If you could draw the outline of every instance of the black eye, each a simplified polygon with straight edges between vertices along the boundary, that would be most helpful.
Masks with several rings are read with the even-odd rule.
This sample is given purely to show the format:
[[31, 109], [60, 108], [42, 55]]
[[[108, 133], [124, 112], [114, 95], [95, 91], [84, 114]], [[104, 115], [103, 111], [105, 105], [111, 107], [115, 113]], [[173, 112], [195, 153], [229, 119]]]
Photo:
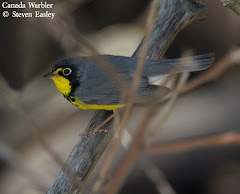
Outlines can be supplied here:
[[66, 68], [62, 70], [63, 75], [67, 76], [71, 74], [72, 70], [70, 68]]

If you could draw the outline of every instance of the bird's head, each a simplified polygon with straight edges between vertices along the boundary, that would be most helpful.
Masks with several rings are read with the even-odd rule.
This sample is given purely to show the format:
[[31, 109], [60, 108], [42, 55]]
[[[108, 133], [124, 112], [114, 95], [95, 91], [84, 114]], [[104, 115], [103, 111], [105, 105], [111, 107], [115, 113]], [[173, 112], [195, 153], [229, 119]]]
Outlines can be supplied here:
[[72, 87], [75, 82], [76, 84], [77, 79], [77, 75], [76, 77], [78, 65], [75, 63], [77, 62], [70, 59], [64, 59], [60, 61], [53, 67], [53, 68], [51, 72], [44, 75], [44, 77], [51, 78], [54, 82], [57, 88], [62, 94], [66, 96], [69, 95], [72, 90]]

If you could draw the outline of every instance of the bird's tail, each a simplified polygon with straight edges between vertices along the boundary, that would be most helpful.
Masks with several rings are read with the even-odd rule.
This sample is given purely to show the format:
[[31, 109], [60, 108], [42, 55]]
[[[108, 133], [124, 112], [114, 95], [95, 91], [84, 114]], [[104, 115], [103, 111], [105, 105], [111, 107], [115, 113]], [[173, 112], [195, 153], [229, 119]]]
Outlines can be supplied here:
[[170, 59], [169, 63], [176, 63], [175, 67], [171, 70], [173, 70], [173, 73], [184, 72], [188, 72], [199, 71], [204, 70], [210, 67], [212, 64], [215, 58], [213, 57], [216, 56], [212, 53], [208, 53], [206, 54], [193, 56], [191, 57], [182, 58], [178, 59]]
[[145, 65], [145, 72], [150, 80], [150, 82], [153, 82], [159, 80], [162, 76], [175, 73], [186, 72], [191, 72], [204, 70], [210, 67], [214, 60], [214, 54], [212, 53], [208, 53], [206, 54], [193, 56], [191, 57], [180, 58], [174, 59], [169, 59], [157, 61], [147, 62], [147, 65]]

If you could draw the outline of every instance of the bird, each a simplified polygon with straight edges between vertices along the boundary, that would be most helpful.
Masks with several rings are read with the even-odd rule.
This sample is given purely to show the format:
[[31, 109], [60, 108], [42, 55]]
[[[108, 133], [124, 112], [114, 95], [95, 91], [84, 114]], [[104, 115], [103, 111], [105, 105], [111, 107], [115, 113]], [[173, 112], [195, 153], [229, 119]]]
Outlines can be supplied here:
[[[44, 77], [51, 78], [59, 92], [71, 103], [81, 109], [87, 110], [91, 109], [98, 110], [106, 110], [115, 112], [119, 109], [125, 107], [129, 98], [129, 93], [123, 95], [123, 88], [105, 72], [102, 69], [95, 59], [95, 56], [83, 56], [85, 57], [65, 58], [56, 63], [52, 69], [52, 71], [44, 75]], [[154, 60], [147, 59], [144, 61], [144, 65], [139, 84], [136, 97], [134, 103], [143, 103], [146, 101], [153, 99], [157, 92], [163, 96], [167, 95], [170, 91], [170, 89], [164, 86], [154, 85], [153, 83], [170, 74], [185, 72], [192, 72], [205, 70], [210, 67], [214, 60], [214, 53], [208, 53], [206, 54], [198, 55], [190, 57], [172, 59]], [[130, 57], [110, 55], [99, 55], [109, 62], [110, 65], [114, 68], [115, 72], [125, 80], [125, 89], [129, 89], [134, 77], [139, 58], [135, 57]], [[112, 118], [116, 115], [114, 114], [111, 118]], [[101, 126], [105, 124], [104, 121]]]

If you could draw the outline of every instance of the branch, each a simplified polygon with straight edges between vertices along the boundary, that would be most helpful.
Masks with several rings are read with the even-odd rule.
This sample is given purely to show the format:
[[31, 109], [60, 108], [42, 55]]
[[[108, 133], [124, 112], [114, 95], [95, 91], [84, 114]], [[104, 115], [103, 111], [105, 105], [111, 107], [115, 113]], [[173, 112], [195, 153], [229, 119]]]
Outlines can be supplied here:
[[[173, 1], [161, 0], [161, 6], [154, 28], [152, 36], [153, 37], [150, 41], [148, 49], [148, 53], [147, 58], [156, 60], [161, 58], [165, 53], [168, 48], [178, 33], [184, 28], [190, 24], [194, 22], [199, 20], [203, 20], [207, 18], [206, 10], [204, 5], [201, 1], [193, 0], [187, 0]], [[139, 55], [143, 41], [142, 41], [132, 56], [139, 56]]]
[[153, 26], [156, 20], [156, 17], [160, 7], [160, 3], [159, 0], [153, 0], [150, 7], [149, 11], [145, 28], [145, 37], [142, 44], [142, 48], [140, 53], [139, 54], [139, 58], [134, 78], [129, 93], [129, 97], [126, 108], [124, 111], [121, 122], [119, 126], [118, 137], [113, 143], [110, 150], [109, 150], [107, 155], [105, 158], [105, 162], [100, 171], [99, 174], [98, 178], [95, 183], [93, 187], [93, 192], [98, 192], [101, 188], [106, 178], [107, 172], [109, 172], [109, 168], [110, 168], [113, 161], [114, 156], [118, 148], [123, 135], [126, 129], [125, 127], [132, 109], [138, 88], [140, 80], [140, 79], [144, 65], [144, 60], [147, 56], [149, 40], [150, 40], [153, 28]]
[[[206, 11], [203, 4], [198, 1], [190, 0], [174, 0], [170, 1], [166, 0], [162, 0], [161, 5], [162, 5], [159, 11], [157, 19], [154, 26], [153, 33], [148, 46], [148, 58], [153, 59], [157, 59], [163, 55], [179, 31], [194, 21], [206, 18]], [[114, 133], [112, 127], [112, 120], [103, 127], [109, 131], [109, 137], [103, 133], [98, 133], [91, 136], [87, 139], [84, 137], [80, 137], [72, 152], [66, 161], [65, 166], [67, 166], [78, 176], [80, 180], [85, 181], [89, 175], [103, 153], [106, 147], [110, 141]], [[78, 190], [74, 186], [71, 178], [62, 170], [56, 179], [56, 180], [50, 189], [49, 188], [48, 194], [61, 193], [72, 193]], [[95, 128], [113, 113], [106, 111], [96, 111], [88, 126], [84, 132], [88, 132], [88, 128]], [[139, 56], [141, 45], [140, 45], [134, 54], [134, 56]], [[118, 189], [120, 185], [118, 185], [114, 190]]]
[[138, 130], [133, 140], [132, 139], [132, 143], [127, 152], [124, 156], [118, 167], [115, 171], [109, 182], [108, 182], [106, 191], [103, 193], [108, 194], [115, 194], [121, 187], [131, 168], [139, 156], [142, 150], [141, 149], [142, 143], [144, 139], [147, 129], [148, 126], [155, 112], [155, 108], [154, 106], [150, 106], [145, 112], [138, 126]]
[[142, 170], [150, 181], [155, 185], [155, 187], [159, 194], [176, 194], [176, 193], [169, 183], [168, 182], [168, 181], [164, 174], [154, 163], [147, 159], [143, 158], [141, 162], [140, 160], [140, 166]]
[[163, 110], [159, 119], [157, 119], [158, 121], [156, 125], [151, 131], [148, 138], [146, 140], [146, 146], [150, 145], [152, 141], [156, 138], [157, 134], [157, 133], [162, 127], [166, 121], [170, 114], [181, 92], [181, 91], [185, 84], [189, 76], [189, 73], [182, 73], [175, 90], [173, 92], [171, 96], [169, 101], [168, 101], [163, 109]]
[[50, 184], [46, 181], [45, 177], [43, 177], [33, 169], [29, 166], [26, 163], [22, 158], [9, 147], [1, 140], [0, 141], [0, 157], [1, 161], [5, 161], [13, 167], [20, 172], [26, 177], [34, 184], [43, 192], [46, 191], [47, 187]]
[[28, 115], [24, 110], [22, 106], [14, 97], [11, 92], [11, 88], [8, 85], [8, 84], [2, 75], [0, 75], [0, 85], [1, 91], [6, 102], [19, 116], [23, 121], [26, 126], [25, 129], [29, 131], [32, 136], [36, 141], [40, 143], [40, 144], [50, 156], [52, 156], [56, 163], [60, 166], [64, 163], [63, 162], [60, 156], [50, 147], [46, 141], [39, 132], [40, 131], [34, 122]]
[[[196, 20], [200, 19], [205, 18], [205, 11], [202, 4], [198, 4], [199, 10], [196, 10], [196, 2], [190, 1], [170, 1], [172, 2], [166, 0], [161, 2], [161, 6], [157, 20], [154, 27], [152, 39], [150, 41], [150, 45], [155, 46], [156, 50], [160, 46], [161, 48], [160, 53], [163, 54], [166, 49], [165, 45], [158, 44], [154, 44], [159, 37], [163, 37], [164, 32], [168, 35], [168, 40], [169, 40], [174, 36], [175, 38], [175, 33], [172, 31], [177, 31], [178, 33], [179, 28], [182, 29], [184, 23], [184, 26], [191, 23]], [[117, 192], [123, 183], [129, 172], [134, 164], [141, 154], [142, 152], [143, 141], [145, 137], [147, 131], [147, 127], [150, 122], [155, 111], [155, 106], [150, 106], [147, 110], [142, 118], [135, 136], [129, 149], [115, 171], [113, 175], [107, 185], [105, 193], [108, 194], [112, 194]], [[154, 59], [158, 58], [158, 52], [153, 50], [153, 54], [148, 51], [148, 56], [150, 59]], [[165, 29], [158, 23], [168, 26], [169, 27]], [[179, 7], [183, 8], [179, 11]], [[135, 54], [139, 52], [136, 50]], [[193, 12], [193, 7], [195, 8]], [[165, 21], [166, 23], [162, 22]], [[155, 32], [158, 31], [158, 33]]]
[[178, 141], [179, 142], [161, 143], [156, 143], [146, 149], [146, 153], [154, 155], [165, 154], [180, 152], [197, 149], [204, 148], [214, 147], [219, 146], [240, 145], [240, 134], [236, 132], [228, 132], [223, 134], [207, 137], [203, 137], [194, 139]]
[[[132, 141], [132, 144], [127, 152], [124, 157], [124, 158], [115, 172], [113, 177], [112, 177], [110, 182], [108, 183], [107, 190], [105, 193], [108, 194], [116, 193], [117, 191], [120, 187], [131, 168], [137, 159], [148, 145], [149, 145], [153, 138], [156, 131], [157, 130], [154, 130], [145, 145], [144, 144], [144, 140], [146, 137], [146, 132], [149, 124], [155, 112], [156, 107], [153, 103], [146, 111], [144, 116], [142, 117], [141, 122], [138, 127], [138, 131], [137, 131], [136, 135]], [[187, 79], [188, 75], [189, 74], [183, 74], [181, 77], [176, 90], [174, 92], [172, 96], [170, 101], [166, 105], [163, 115], [160, 120], [160, 124], [158, 125], [162, 125], [165, 121], [171, 110], [179, 94]], [[142, 148], [145, 146], [144, 150]], [[158, 126], [156, 129], [159, 129]]]
[[233, 11], [238, 15], [240, 15], [240, 0], [221, 0], [223, 4], [223, 6], [227, 7], [231, 9]]
[[[0, 87], [4, 98], [9, 106], [16, 112], [26, 125], [25, 129], [29, 131], [34, 139], [35, 140], [39, 143], [42, 147], [54, 160], [60, 167], [64, 164], [60, 156], [50, 147], [46, 141], [39, 132], [40, 131], [34, 122], [26, 113], [21, 105], [14, 97], [11, 92], [11, 88], [8, 85], [4, 78], [0, 75]], [[73, 182], [74, 185], [77, 186], [81, 184], [81, 180], [77, 179], [79, 178], [73, 174], [70, 169], [66, 166], [64, 169], [65, 173], [67, 173]]]

